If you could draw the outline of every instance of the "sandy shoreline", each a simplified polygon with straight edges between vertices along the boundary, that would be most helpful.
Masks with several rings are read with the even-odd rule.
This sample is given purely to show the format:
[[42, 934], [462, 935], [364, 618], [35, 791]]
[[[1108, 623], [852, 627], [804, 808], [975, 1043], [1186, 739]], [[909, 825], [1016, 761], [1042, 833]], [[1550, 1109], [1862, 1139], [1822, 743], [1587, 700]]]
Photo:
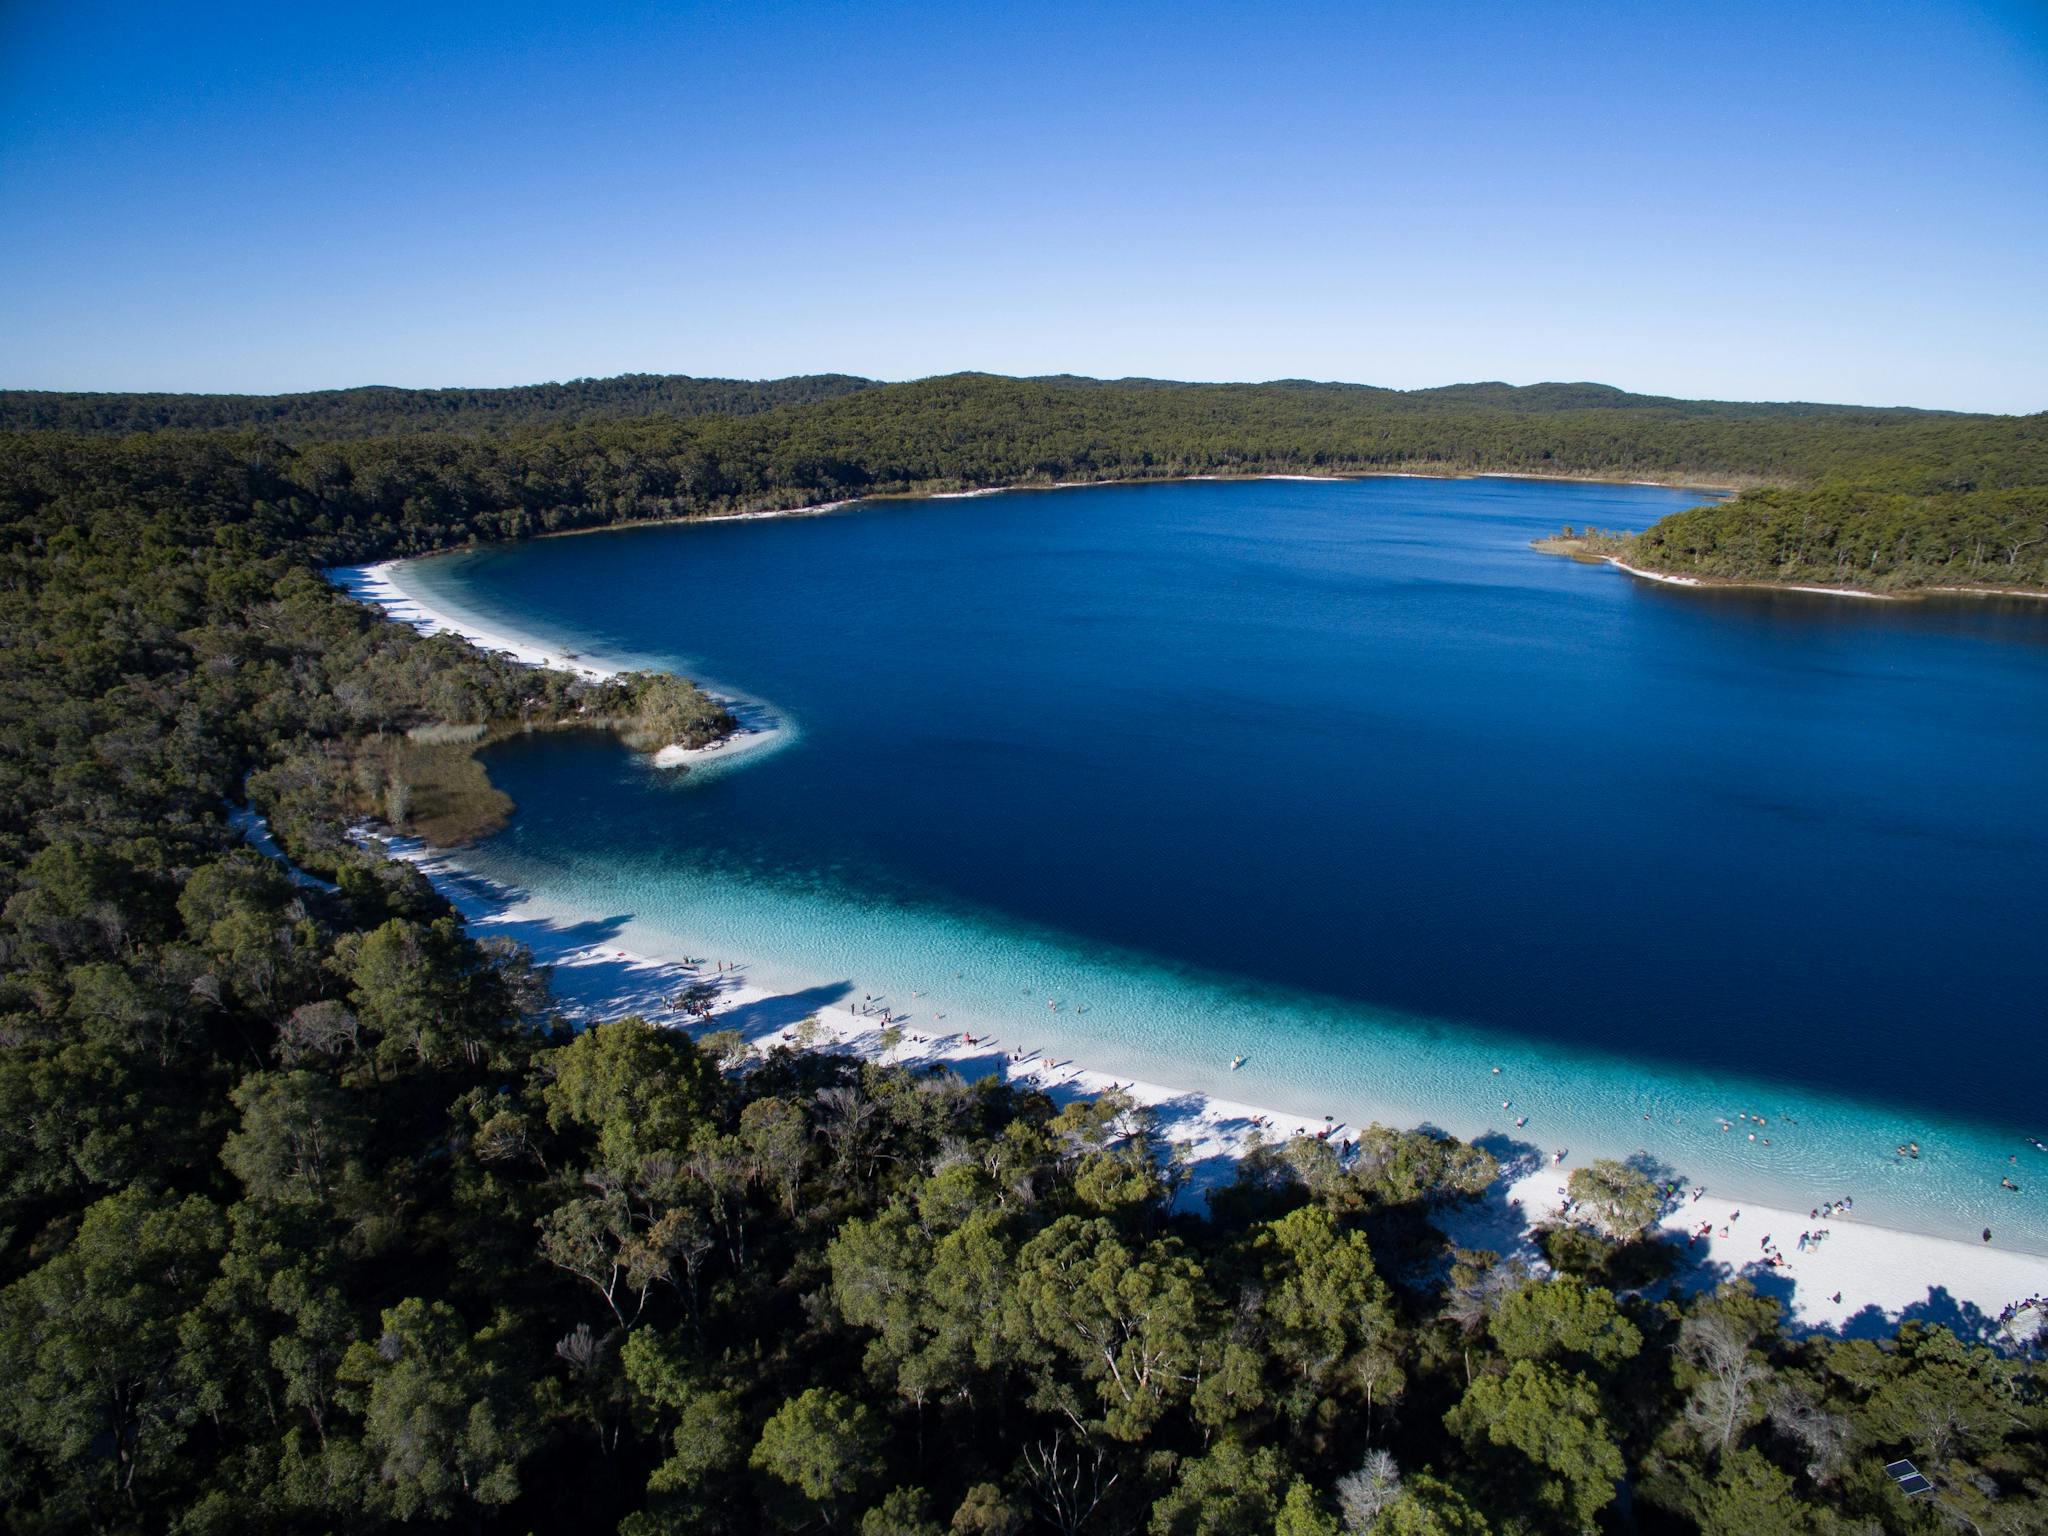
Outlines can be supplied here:
[[[845, 979], [795, 988], [762, 986], [742, 963], [720, 970], [715, 954], [653, 954], [627, 949], [532, 899], [499, 887], [410, 839], [380, 843], [385, 853], [414, 863], [455, 904], [476, 934], [514, 937], [554, 970], [555, 993], [566, 1016], [582, 1023], [640, 1013], [651, 1019], [682, 1022], [667, 1002], [686, 986], [709, 981], [719, 989], [711, 1015], [691, 1031], [736, 1029], [760, 1050], [792, 1041], [796, 1026], [808, 1016], [818, 1019], [817, 1047], [908, 1065], [945, 1064], [970, 1079], [991, 1075], [1044, 1091], [1060, 1104], [1119, 1088], [1155, 1111], [1159, 1138], [1181, 1150], [1192, 1172], [1178, 1204], [1196, 1212], [1254, 1142], [1324, 1132], [1325, 1121], [1245, 1102], [1102, 1072], [1062, 1055], [1049, 1057], [1029, 1035], [974, 1031], [971, 1041], [938, 997], [873, 998], [874, 1009], [890, 1008], [904, 1035], [899, 1047], [884, 1053], [880, 1012], [863, 1012], [859, 983]], [[2010, 1345], [2029, 1335], [2041, 1312], [2022, 1313], [2009, 1328], [1998, 1323], [2004, 1308], [2048, 1290], [2048, 1258], [1862, 1223], [1850, 1212], [1821, 1217], [1743, 1201], [1684, 1185], [1661, 1225], [1681, 1256], [1676, 1287], [1688, 1293], [1740, 1275], [1783, 1303], [1790, 1327], [1885, 1335], [1905, 1316], [1943, 1323], [1965, 1336]], [[1454, 1240], [1541, 1265], [1530, 1229], [1556, 1216], [1574, 1159], [1560, 1165], [1533, 1159], [1508, 1168], [1488, 1196], [1439, 1220]], [[1362, 1127], [1333, 1123], [1327, 1127], [1339, 1141]], [[1800, 1234], [1818, 1230], [1828, 1235], [1803, 1249]], [[1785, 1262], [1766, 1264], [1766, 1240]]]
[[[494, 630], [435, 606], [398, 580], [395, 573], [404, 561], [385, 561], [365, 566], [332, 568], [325, 574], [356, 600], [380, 609], [389, 618], [410, 625], [426, 635], [449, 634], [527, 665], [570, 672], [598, 682], [620, 676], [630, 669], [605, 664], [519, 636]], [[689, 767], [761, 755], [766, 750], [786, 744], [790, 731], [772, 711], [756, 702], [713, 694], [740, 721], [737, 729], [725, 739], [700, 749], [671, 745], [652, 753], [651, 762], [661, 768]]]
[[1759, 581], [1741, 581], [1687, 576], [1657, 572], [1630, 565], [1617, 556], [1605, 555], [1600, 560], [1631, 576], [1656, 583], [1702, 589], [1791, 592], [1842, 598], [1891, 602], [1912, 600], [1932, 595], [1957, 595], [1977, 597], [2002, 597], [2038, 600], [2048, 599], [2048, 592], [2030, 589], [1975, 586], [1939, 586], [1916, 588], [1898, 592], [1881, 592], [1867, 589]]
[[[534, 540], [579, 537], [635, 529], [680, 525], [819, 516], [872, 502], [973, 499], [996, 494], [1226, 481], [1339, 482], [1389, 478], [1463, 481], [1493, 478], [1581, 485], [1619, 485], [1676, 490], [1694, 490], [1721, 495], [1739, 494], [1741, 487], [1686, 478], [1660, 480], [1512, 471], [1483, 471], [1362, 469], [1320, 474], [1290, 473], [1224, 474], [1212, 473], [1019, 483], [948, 491], [884, 491], [789, 507], [656, 517], [598, 526], [552, 530], [529, 535]], [[435, 550], [361, 567], [336, 567], [328, 573], [336, 578], [346, 571], [369, 570], [460, 551]]]
[[621, 675], [624, 669], [593, 664], [577, 655], [541, 645], [527, 637], [498, 633], [432, 606], [398, 581], [395, 574], [405, 561], [389, 560], [363, 566], [332, 568], [325, 575], [358, 601], [380, 609], [387, 617], [409, 625], [426, 635], [451, 634], [485, 650], [509, 656], [525, 664], [573, 673], [598, 682]]

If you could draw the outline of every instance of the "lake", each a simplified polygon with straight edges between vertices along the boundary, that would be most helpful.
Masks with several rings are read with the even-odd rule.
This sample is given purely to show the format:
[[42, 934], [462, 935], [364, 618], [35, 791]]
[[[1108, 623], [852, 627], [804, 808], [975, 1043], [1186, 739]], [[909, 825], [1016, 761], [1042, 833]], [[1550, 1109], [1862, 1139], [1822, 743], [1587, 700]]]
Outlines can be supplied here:
[[[1650, 1155], [1709, 1183], [1798, 1207], [1853, 1193], [1860, 1215], [1972, 1239], [1981, 1223], [2048, 1253], [2041, 1091], [2048, 894], [2048, 605], [2015, 600], [1885, 603], [1799, 594], [1668, 588], [1528, 549], [1564, 522], [1636, 530], [1704, 495], [1645, 486], [1394, 478], [1188, 482], [869, 503], [831, 515], [646, 528], [479, 550], [410, 564], [404, 581], [436, 606], [611, 661], [679, 668], [788, 722], [790, 744], [753, 761], [685, 774], [655, 770], [604, 736], [541, 736], [492, 748], [488, 768], [521, 808], [509, 828], [463, 861], [585, 917], [620, 919], [674, 948], [750, 959], [760, 974], [907, 996], [1065, 1048], [1090, 1065], [1302, 1111], [1402, 1116], [1474, 1135], [1528, 1112], [1531, 1146]], [[1775, 1121], [1768, 1148], [1720, 1127], [1739, 1111]], [[2024, 1158], [2019, 1197], [1997, 1187], [2012, 1152]], [[1513, 1115], [1498, 1110], [1498, 1064], [1515, 1083]]]

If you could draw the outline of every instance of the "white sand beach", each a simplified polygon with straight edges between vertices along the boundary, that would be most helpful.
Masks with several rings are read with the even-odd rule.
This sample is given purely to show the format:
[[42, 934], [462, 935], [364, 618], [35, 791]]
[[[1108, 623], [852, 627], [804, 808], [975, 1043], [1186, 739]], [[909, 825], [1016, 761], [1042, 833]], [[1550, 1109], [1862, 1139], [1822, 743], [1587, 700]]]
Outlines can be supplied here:
[[1697, 588], [1709, 586], [1751, 591], [1782, 591], [1842, 598], [1889, 602], [1908, 601], [1926, 594], [1959, 595], [1977, 597], [2007, 597], [2037, 600], [2048, 599], [2048, 593], [2026, 589], [1993, 587], [1937, 586], [1905, 592], [1879, 592], [1856, 588], [1749, 581], [1710, 581], [1700, 578], [1655, 572], [1635, 567], [1614, 556], [1605, 556], [1603, 561], [1631, 576], [1662, 584]]
[[623, 669], [593, 664], [584, 658], [538, 644], [529, 638], [498, 633], [430, 605], [416, 592], [401, 584], [399, 574], [406, 561], [389, 560], [365, 566], [334, 568], [326, 576], [359, 601], [381, 608], [387, 617], [410, 625], [424, 634], [452, 634], [480, 648], [508, 656], [526, 664], [570, 672], [598, 681], [619, 675]]
[[[816, 1018], [816, 1047], [912, 1065], [943, 1063], [971, 1079], [993, 1074], [1043, 1091], [1060, 1103], [1119, 1089], [1154, 1110], [1158, 1139], [1179, 1149], [1194, 1172], [1177, 1199], [1196, 1212], [1254, 1142], [1325, 1133], [1338, 1142], [1360, 1130], [1148, 1080], [1120, 1078], [1064, 1056], [1047, 1056], [1030, 1037], [950, 1015], [942, 997], [864, 998], [856, 978], [791, 989], [766, 987], [751, 979], [748, 966], [712, 955], [659, 955], [627, 950], [538, 903], [493, 885], [413, 840], [379, 839], [384, 852], [414, 863], [460, 910], [478, 936], [503, 935], [525, 944], [552, 970], [560, 1006], [576, 1022], [592, 1022], [638, 1013], [655, 1020], [683, 1021], [668, 1003], [684, 988], [707, 981], [718, 989], [710, 1016], [691, 1030], [735, 1029], [762, 1050], [793, 1041], [800, 1021]], [[1661, 1224], [1681, 1256], [1673, 1288], [1686, 1294], [1740, 1275], [1783, 1303], [1789, 1327], [1880, 1337], [1908, 1316], [1946, 1324], [1963, 1336], [2008, 1345], [2032, 1336], [2047, 1314], [2032, 1308], [2001, 1324], [2005, 1309], [2048, 1291], [2048, 1258], [1876, 1226], [1839, 1211], [1824, 1217], [1732, 1199], [1719, 1191], [1681, 1186]], [[1575, 1159], [1510, 1166], [1486, 1197], [1439, 1220], [1453, 1240], [1542, 1266], [1531, 1229], [1556, 1218]], [[881, 1039], [885, 1008], [902, 1033], [901, 1043], [885, 1054]], [[1798, 1239], [1815, 1230], [1827, 1235], [1803, 1247]]]
[[1657, 573], [1634, 567], [1616, 557], [1608, 556], [1607, 563], [1632, 576], [1662, 584], [1689, 587], [1698, 587], [1706, 584], [1697, 578]]
[[1661, 584], [1698, 588], [1716, 585], [1749, 590], [1777, 590], [1835, 597], [1885, 601], [1896, 600], [1896, 595], [1856, 589], [1806, 585], [1785, 585], [1757, 582], [1710, 582], [1700, 578], [1655, 572], [1635, 567], [1614, 556], [1607, 556], [1605, 562], [1629, 575]]

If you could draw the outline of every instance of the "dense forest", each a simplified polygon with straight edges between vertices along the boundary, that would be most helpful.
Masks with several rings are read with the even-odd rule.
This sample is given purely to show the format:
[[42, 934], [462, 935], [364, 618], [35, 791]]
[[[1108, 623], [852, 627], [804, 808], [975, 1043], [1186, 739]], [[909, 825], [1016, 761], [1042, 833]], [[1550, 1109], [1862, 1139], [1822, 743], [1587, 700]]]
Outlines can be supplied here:
[[2048, 420], [1824, 407], [1668, 402], [1585, 386], [1469, 386], [1408, 393], [1321, 384], [1199, 385], [958, 375], [763, 410], [292, 442], [270, 433], [0, 434], [4, 494], [39, 517], [77, 522], [102, 504], [156, 503], [192, 537], [214, 517], [265, 542], [337, 560], [644, 519], [801, 504], [912, 490], [1200, 473], [1484, 471], [1658, 479], [1749, 487], [1746, 495], [1659, 525], [1634, 548], [1634, 563], [1726, 577], [1883, 585], [2048, 585]]
[[[0, 1526], [46, 1532], [604, 1531], [1237, 1536], [2036, 1532], [2048, 1527], [2048, 1368], [1917, 1323], [1881, 1340], [1792, 1336], [1773, 1302], [1737, 1284], [1685, 1300], [1664, 1293], [1673, 1254], [1645, 1234], [1661, 1194], [1630, 1169], [1591, 1170], [1539, 1268], [1448, 1244], [1432, 1219], [1491, 1183], [1486, 1153], [1427, 1133], [1371, 1130], [1352, 1165], [1309, 1138], [1261, 1150], [1199, 1220], [1173, 1208], [1183, 1171], [1138, 1107], [1115, 1099], [1060, 1110], [1036, 1093], [621, 1018], [572, 1034], [526, 953], [473, 935], [412, 869], [368, 854], [348, 834], [364, 817], [407, 817], [391, 751], [477, 731], [641, 718], [681, 730], [716, 726], [692, 693], [535, 671], [373, 618], [321, 578], [322, 564], [576, 527], [918, 487], [1204, 470], [1412, 465], [1720, 475], [1773, 482], [1744, 505], [1862, 518], [1831, 477], [1884, 475], [1908, 522], [1924, 506], [1985, 496], [2035, 516], [2041, 421], [1869, 412], [1735, 416], [1566, 400], [1539, 410], [1482, 398], [1389, 409], [1325, 386], [1189, 387], [960, 377], [742, 414], [292, 442], [262, 432], [0, 435]], [[247, 846], [229, 818], [246, 801], [264, 812], [301, 874]], [[1908, 1501], [1881, 1468], [1909, 1454], [1937, 1491]]]
[[271, 396], [152, 393], [72, 393], [0, 389], [0, 430], [48, 430], [119, 434], [159, 430], [254, 429], [290, 441], [435, 432], [486, 432], [593, 420], [751, 413], [780, 406], [812, 403], [871, 386], [871, 381], [838, 374], [755, 381], [645, 375], [491, 389], [406, 389], [374, 386]]
[[2008, 486], [1994, 478], [1988, 486], [1965, 489], [1929, 488], [1916, 495], [1875, 483], [1831, 482], [1809, 490], [1759, 490], [1722, 505], [1695, 508], [1666, 518], [1628, 542], [1624, 559], [1651, 570], [1726, 579], [1829, 584], [1862, 589], [1895, 590], [1951, 586], [2048, 590], [2048, 487], [2035, 483]]
[[[57, 430], [100, 434], [160, 430], [254, 429], [292, 441], [441, 431], [474, 433], [598, 420], [748, 414], [783, 405], [805, 405], [882, 385], [849, 375], [813, 375], [766, 381], [703, 379], [687, 376], [627, 375], [495, 389], [363, 387], [272, 396], [0, 390], [0, 430]], [[1317, 395], [1384, 412], [1468, 409], [1536, 413], [1586, 409], [1635, 410], [1674, 416], [1753, 420], [1790, 417], [1908, 417], [1941, 414], [1898, 408], [1876, 409], [1791, 402], [1761, 403], [1698, 401], [1639, 395], [1592, 383], [1515, 386], [1494, 382], [1399, 391], [1368, 386], [1288, 380], [1253, 386], [1205, 386], [1150, 379], [1101, 380], [1063, 376], [1024, 382], [1127, 395], [1141, 390], [1182, 394], [1201, 390]]]

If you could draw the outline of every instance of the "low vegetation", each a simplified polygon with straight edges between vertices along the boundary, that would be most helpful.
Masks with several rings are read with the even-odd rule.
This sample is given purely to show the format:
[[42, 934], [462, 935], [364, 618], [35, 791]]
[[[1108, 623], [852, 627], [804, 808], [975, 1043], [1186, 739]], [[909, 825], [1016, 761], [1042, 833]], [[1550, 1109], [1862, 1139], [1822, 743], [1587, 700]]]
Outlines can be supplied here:
[[730, 734], [738, 723], [727, 708], [688, 680], [662, 674], [633, 674], [624, 679], [628, 694], [619, 731], [628, 744], [640, 750], [653, 750], [672, 745], [692, 749], [701, 748]]

